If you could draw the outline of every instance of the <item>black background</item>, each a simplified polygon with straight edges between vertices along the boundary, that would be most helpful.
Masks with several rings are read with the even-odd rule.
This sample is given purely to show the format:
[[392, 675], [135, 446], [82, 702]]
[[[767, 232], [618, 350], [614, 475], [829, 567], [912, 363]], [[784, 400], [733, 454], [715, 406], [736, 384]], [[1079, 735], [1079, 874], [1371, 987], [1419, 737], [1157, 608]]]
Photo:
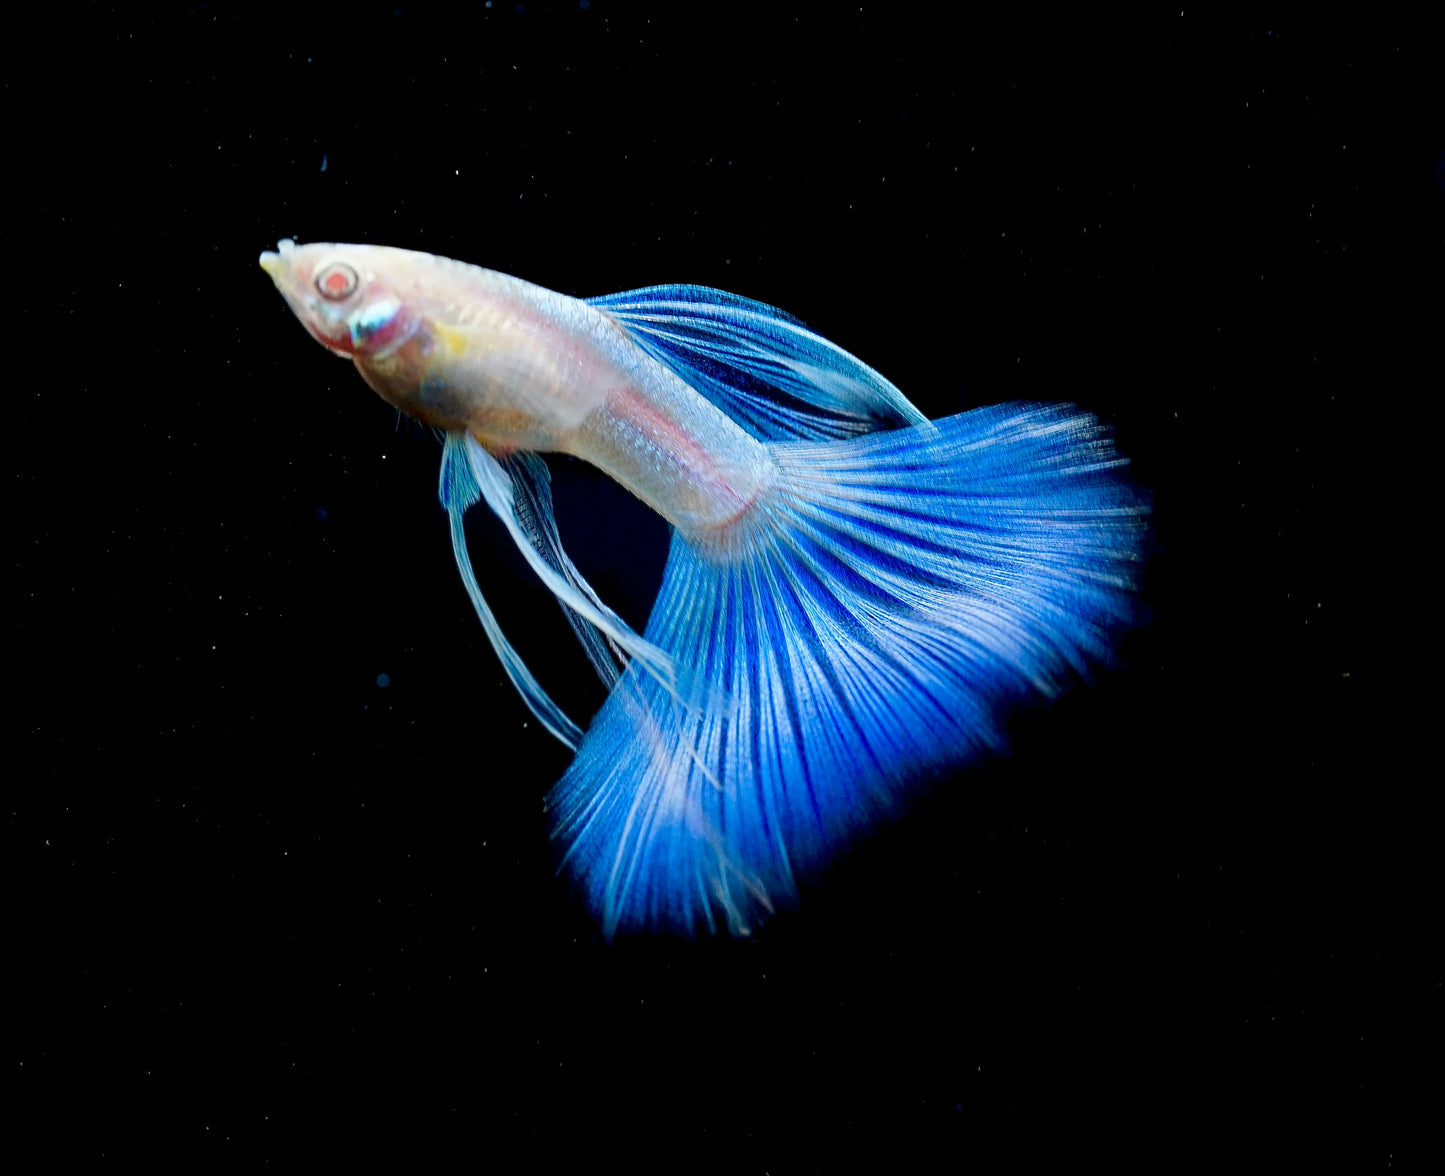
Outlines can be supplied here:
[[[67, 5], [9, 47], [6, 254], [13, 478], [6, 1006], [15, 1149], [37, 1144], [56, 1160], [288, 1166], [375, 1161], [774, 1172], [837, 1170], [880, 1149], [892, 1169], [1020, 1167], [1091, 1157], [1126, 1169], [1329, 1159], [1356, 1170], [1439, 1164], [1440, 959], [1435, 768], [1411, 754], [1437, 694], [1435, 536], [1416, 522], [1440, 371], [1443, 103], [1424, 34], [1410, 25], [1170, 11], [963, 20], [906, 6], [641, 6], [597, 1], [436, 9], [363, 5], [267, 11], [206, 4], [164, 16]], [[581, 296], [675, 280], [715, 285], [785, 307], [887, 374], [931, 416], [1016, 398], [1073, 400], [1109, 420], [1156, 503], [1150, 625], [1125, 643], [1123, 668], [1013, 723], [1014, 754], [968, 771], [846, 857], [750, 942], [603, 941], [552, 866], [541, 799], [567, 761], [505, 683], [458, 583], [435, 490], [439, 448], [306, 337], [255, 262], [281, 236], [390, 244], [452, 255]], [[640, 627], [661, 573], [665, 527], [598, 473], [554, 461], [563, 537], [602, 595]], [[488, 599], [546, 686], [579, 717], [601, 698], [560, 614], [495, 527], [474, 511], [472, 545]]]

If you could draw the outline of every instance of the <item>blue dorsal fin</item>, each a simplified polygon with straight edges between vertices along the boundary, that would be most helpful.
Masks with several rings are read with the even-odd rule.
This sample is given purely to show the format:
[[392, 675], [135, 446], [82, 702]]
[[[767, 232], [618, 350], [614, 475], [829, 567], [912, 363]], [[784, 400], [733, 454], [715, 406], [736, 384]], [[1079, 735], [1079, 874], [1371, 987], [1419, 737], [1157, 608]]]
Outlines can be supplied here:
[[840, 439], [878, 430], [927, 423], [927, 419], [888, 379], [779, 309], [716, 289], [690, 285], [664, 285], [589, 299], [589, 304], [609, 314], [644, 351], [671, 369], [756, 438], [766, 441]]

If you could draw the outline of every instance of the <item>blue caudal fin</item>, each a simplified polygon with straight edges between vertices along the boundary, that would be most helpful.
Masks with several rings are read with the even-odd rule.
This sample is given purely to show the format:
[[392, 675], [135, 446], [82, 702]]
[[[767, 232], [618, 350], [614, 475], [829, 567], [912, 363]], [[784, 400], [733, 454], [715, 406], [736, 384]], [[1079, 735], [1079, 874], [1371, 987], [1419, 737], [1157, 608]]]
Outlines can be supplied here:
[[[592, 300], [655, 359], [666, 365], [768, 446], [779, 472], [773, 485], [738, 524], [725, 555], [701, 553], [675, 534], [663, 584], [645, 634], [640, 637], [603, 604], [560, 547], [544, 462], [530, 454], [497, 459], [461, 433], [447, 437], [441, 489], [463, 582], [500, 659], [535, 715], [578, 755], [548, 799], [563, 859], [610, 936], [620, 930], [749, 930], [768, 912], [795, 900], [798, 882], [845, 842], [872, 827], [935, 769], [958, 765], [1002, 741], [1002, 717], [1016, 701], [1055, 694], [1075, 675], [1108, 658], [1120, 630], [1135, 622], [1148, 507], [1100, 423], [1069, 405], [1008, 405], [929, 423], [884, 377], [782, 312], [723, 292], [697, 287], [661, 287]], [[462, 512], [484, 498], [565, 612], [611, 694], [585, 735], [549, 698], [505, 639], [477, 587], [465, 549]]]
[[645, 634], [645, 643], [712, 684], [729, 700], [726, 708], [682, 705], [664, 675], [632, 663], [584, 736], [576, 758], [548, 800], [565, 862], [610, 935], [620, 930], [726, 928], [743, 934], [771, 909], [793, 902], [798, 878], [814, 870], [841, 844], [871, 827], [934, 769], [958, 764], [1001, 742], [1001, 716], [1018, 699], [1057, 693], [1073, 675], [1108, 657], [1120, 630], [1135, 621], [1148, 503], [1127, 478], [1107, 432], [1095, 418], [1066, 405], [1008, 405], [838, 442], [797, 441], [770, 446], [782, 476], [740, 531], [730, 563], [707, 557], [675, 535], [660, 594]]

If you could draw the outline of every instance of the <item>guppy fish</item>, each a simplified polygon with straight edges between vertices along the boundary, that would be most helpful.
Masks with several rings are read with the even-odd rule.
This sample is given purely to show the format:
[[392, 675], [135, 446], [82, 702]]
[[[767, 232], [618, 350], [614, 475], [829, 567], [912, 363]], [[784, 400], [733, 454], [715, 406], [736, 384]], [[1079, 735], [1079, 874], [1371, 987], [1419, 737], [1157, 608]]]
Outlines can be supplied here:
[[[675, 284], [580, 301], [486, 269], [399, 248], [283, 241], [260, 261], [304, 326], [397, 409], [445, 433], [440, 490], [464, 587], [503, 665], [537, 719], [577, 754], [547, 800], [562, 859], [608, 935], [631, 930], [748, 932], [840, 847], [890, 814], [923, 779], [1001, 743], [1001, 717], [1015, 701], [1056, 692], [1109, 654], [1120, 631], [1136, 621], [1147, 503], [1098, 420], [1066, 404], [1009, 404], [930, 422], [879, 373], [777, 309], [713, 289]], [[639, 636], [599, 599], [560, 546], [542, 452], [567, 453], [596, 465], [669, 521], [673, 534], [663, 582], [645, 632]], [[585, 733], [548, 696], [501, 633], [476, 584], [463, 533], [463, 512], [484, 498], [566, 614], [610, 694]]]

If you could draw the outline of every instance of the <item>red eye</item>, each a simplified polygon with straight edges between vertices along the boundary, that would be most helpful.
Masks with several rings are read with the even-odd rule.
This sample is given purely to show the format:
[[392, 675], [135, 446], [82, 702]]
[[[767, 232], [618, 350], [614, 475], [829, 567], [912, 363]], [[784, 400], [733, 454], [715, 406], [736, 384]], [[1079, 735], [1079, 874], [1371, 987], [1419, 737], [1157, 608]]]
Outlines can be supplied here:
[[356, 290], [359, 280], [357, 273], [352, 267], [343, 262], [333, 262], [317, 272], [315, 279], [316, 288], [326, 298], [333, 301], [345, 300]]

